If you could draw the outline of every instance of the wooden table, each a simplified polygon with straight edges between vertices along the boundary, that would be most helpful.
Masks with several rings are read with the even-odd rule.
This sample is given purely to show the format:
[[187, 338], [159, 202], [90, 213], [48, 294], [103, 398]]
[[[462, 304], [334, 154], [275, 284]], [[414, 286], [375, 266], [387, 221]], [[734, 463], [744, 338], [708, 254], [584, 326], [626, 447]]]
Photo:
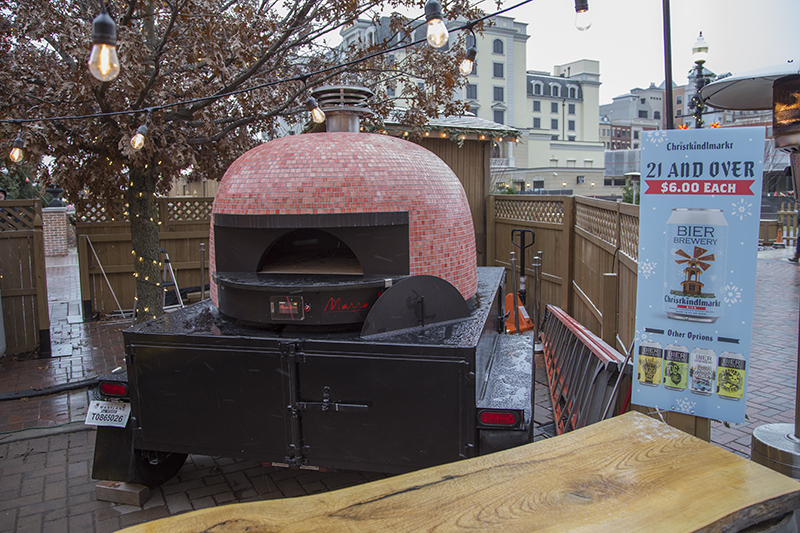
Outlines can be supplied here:
[[498, 453], [431, 468], [332, 492], [289, 499], [230, 505], [175, 516], [129, 528], [126, 532], [267, 531], [446, 531], [479, 529], [506, 532], [588, 530], [615, 531], [688, 531], [703, 530], [736, 531], [771, 518], [781, 516], [800, 506], [800, 482], [792, 479], [638, 413], [631, 412], [561, 436]]

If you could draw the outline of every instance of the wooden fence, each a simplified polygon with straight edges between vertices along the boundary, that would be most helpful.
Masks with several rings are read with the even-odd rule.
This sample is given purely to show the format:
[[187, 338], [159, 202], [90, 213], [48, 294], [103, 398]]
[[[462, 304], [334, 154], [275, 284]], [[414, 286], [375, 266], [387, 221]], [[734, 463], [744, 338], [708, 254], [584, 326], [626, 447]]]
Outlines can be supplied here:
[[796, 202], [781, 202], [780, 209], [777, 213], [778, 226], [782, 233], [782, 238], [786, 246], [792, 248], [796, 246], [797, 240], [800, 236], [798, 230], [798, 208], [800, 205]]
[[[558, 306], [609, 344], [624, 353], [631, 347], [635, 334], [636, 297], [638, 258], [639, 206], [579, 197], [555, 196], [501, 196], [490, 196], [487, 208], [488, 264], [509, 268], [510, 251], [520, 252], [511, 239], [511, 231], [516, 228], [532, 229], [535, 234], [535, 245], [529, 248], [529, 257], [525, 260], [526, 267], [532, 266], [533, 255], [543, 251], [542, 272], [541, 309], [550, 304]], [[710, 440], [710, 420], [672, 412], [661, 414], [668, 424], [706, 440]], [[638, 410], [647, 413], [652, 409], [634, 406]], [[526, 268], [527, 275], [533, 274], [532, 269]]]
[[42, 355], [50, 354], [50, 329], [41, 209], [40, 200], [17, 200], [13, 201], [0, 201], [0, 290], [7, 354], [38, 352]]
[[[107, 205], [93, 205], [80, 208], [77, 214], [76, 227], [78, 238], [81, 295], [84, 319], [89, 319], [96, 314], [106, 314], [119, 311], [128, 311], [134, 309], [135, 285], [130, 228], [126, 205], [122, 199]], [[199, 287], [201, 282], [201, 263], [208, 284], [208, 241], [213, 198], [187, 197], [157, 198], [160, 247], [167, 251], [179, 288]]]

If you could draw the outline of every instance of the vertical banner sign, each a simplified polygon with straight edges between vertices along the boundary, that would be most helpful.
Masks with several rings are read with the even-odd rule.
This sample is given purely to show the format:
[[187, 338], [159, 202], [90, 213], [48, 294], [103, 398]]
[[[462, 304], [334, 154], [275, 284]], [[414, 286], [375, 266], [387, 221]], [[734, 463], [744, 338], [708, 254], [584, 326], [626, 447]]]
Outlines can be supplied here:
[[747, 381], [751, 370], [750, 353], [760, 211], [765, 128], [741, 128], [645, 131], [642, 153], [636, 333], [632, 403], [708, 418], [735, 423], [744, 423]]

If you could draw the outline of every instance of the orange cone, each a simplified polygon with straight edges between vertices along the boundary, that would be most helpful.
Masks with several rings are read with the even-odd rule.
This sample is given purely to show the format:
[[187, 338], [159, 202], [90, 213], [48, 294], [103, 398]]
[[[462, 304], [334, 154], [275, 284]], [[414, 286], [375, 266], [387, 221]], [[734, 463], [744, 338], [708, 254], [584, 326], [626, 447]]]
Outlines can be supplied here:
[[773, 246], [775, 248], [785, 248], [785, 244], [782, 237], [782, 229], [779, 227], [777, 230], [777, 237], [775, 242]]

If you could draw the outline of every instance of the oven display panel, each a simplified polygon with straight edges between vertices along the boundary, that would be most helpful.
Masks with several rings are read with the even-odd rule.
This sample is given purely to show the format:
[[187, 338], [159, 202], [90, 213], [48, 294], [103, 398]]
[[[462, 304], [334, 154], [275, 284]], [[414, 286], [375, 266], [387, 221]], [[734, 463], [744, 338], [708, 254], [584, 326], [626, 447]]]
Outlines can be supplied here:
[[270, 299], [270, 304], [271, 318], [274, 320], [291, 320], [300, 321], [304, 319], [304, 305], [302, 296], [272, 296]]

